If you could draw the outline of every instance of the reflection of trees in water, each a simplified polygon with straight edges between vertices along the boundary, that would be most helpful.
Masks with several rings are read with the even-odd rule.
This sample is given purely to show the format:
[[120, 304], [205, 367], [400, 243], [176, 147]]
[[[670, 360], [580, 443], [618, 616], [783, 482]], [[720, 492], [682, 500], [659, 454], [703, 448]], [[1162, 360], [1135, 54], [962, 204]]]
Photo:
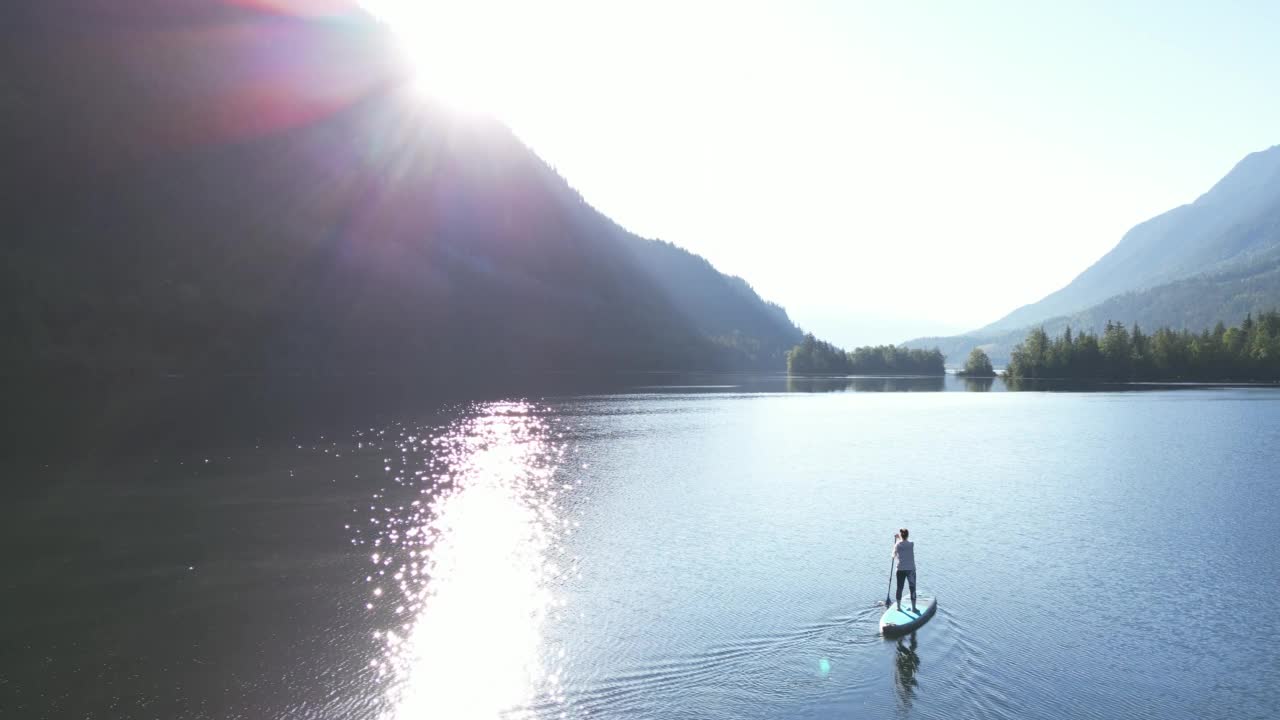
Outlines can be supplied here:
[[1099, 392], [1166, 390], [1189, 387], [1194, 387], [1196, 383], [1137, 383], [1090, 380], [1037, 378], [1000, 378], [1009, 391], [1060, 392], [1080, 393]]
[[993, 377], [964, 377], [965, 390], [969, 391], [982, 392], [990, 391], [995, 381]]
[[916, 391], [937, 392], [945, 389], [945, 376], [929, 377], [870, 378], [857, 378], [853, 380], [855, 390], [865, 392], [893, 392]]
[[905, 713], [910, 710], [912, 702], [915, 697], [918, 684], [916, 677], [920, 664], [920, 660], [916, 651], [918, 642], [914, 632], [909, 635], [909, 642], [903, 638], [898, 638], [894, 659], [896, 688], [901, 711]]
[[945, 390], [945, 376], [849, 377], [821, 377], [787, 376], [787, 391], [809, 393], [832, 392], [936, 392]]

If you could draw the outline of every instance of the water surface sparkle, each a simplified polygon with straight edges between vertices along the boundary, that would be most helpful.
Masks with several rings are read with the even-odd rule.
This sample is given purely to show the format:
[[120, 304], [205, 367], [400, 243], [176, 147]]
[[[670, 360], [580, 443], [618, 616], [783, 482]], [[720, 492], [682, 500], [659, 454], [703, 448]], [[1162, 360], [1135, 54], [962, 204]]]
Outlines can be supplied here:
[[384, 467], [402, 492], [393, 494], [417, 499], [393, 506], [384, 495], [378, 534], [372, 540], [374, 573], [368, 577], [370, 609], [387, 622], [375, 635], [384, 648], [375, 665], [390, 681], [388, 718], [489, 718], [515, 714], [535, 696], [557, 697], [556, 674], [543, 658], [542, 623], [558, 605], [550, 583], [567, 569], [551, 559], [565, 526], [557, 512], [557, 498], [567, 488], [553, 480], [564, 447], [551, 441], [550, 429], [535, 407], [523, 402], [487, 404], [430, 438], [402, 431], [398, 446], [400, 458], [391, 457]]

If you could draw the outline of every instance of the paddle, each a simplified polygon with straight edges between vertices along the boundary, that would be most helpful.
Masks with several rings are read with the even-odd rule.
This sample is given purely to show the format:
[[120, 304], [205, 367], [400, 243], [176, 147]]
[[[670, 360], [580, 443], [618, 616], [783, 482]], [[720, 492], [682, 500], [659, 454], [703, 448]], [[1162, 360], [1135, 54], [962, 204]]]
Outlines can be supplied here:
[[891, 603], [891, 594], [893, 579], [894, 558], [891, 555], [889, 578], [888, 586], [886, 592], [886, 598], [884, 602], [885, 607], [889, 607]]

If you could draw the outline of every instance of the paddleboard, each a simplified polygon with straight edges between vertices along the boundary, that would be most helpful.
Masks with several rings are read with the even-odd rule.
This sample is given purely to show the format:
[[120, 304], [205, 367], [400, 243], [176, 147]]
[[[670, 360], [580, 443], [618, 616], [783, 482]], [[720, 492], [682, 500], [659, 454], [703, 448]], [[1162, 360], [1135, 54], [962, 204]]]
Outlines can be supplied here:
[[934, 614], [936, 610], [936, 598], [917, 596], [916, 611], [912, 611], [909, 599], [904, 598], [902, 610], [895, 604], [889, 606], [884, 613], [880, 621], [880, 628], [883, 635], [898, 635], [913, 631], [927, 622]]

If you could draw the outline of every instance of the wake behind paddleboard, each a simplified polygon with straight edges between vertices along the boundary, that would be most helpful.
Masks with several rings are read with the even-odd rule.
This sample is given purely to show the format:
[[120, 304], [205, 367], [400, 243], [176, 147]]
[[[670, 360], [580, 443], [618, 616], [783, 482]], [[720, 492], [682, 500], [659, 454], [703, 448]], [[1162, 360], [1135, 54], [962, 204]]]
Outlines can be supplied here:
[[898, 635], [913, 631], [927, 622], [934, 614], [936, 610], [936, 597], [918, 597], [916, 604], [917, 611], [913, 612], [908, 600], [900, 610], [896, 604], [890, 605], [883, 614], [880, 623], [881, 633], [887, 636]]

